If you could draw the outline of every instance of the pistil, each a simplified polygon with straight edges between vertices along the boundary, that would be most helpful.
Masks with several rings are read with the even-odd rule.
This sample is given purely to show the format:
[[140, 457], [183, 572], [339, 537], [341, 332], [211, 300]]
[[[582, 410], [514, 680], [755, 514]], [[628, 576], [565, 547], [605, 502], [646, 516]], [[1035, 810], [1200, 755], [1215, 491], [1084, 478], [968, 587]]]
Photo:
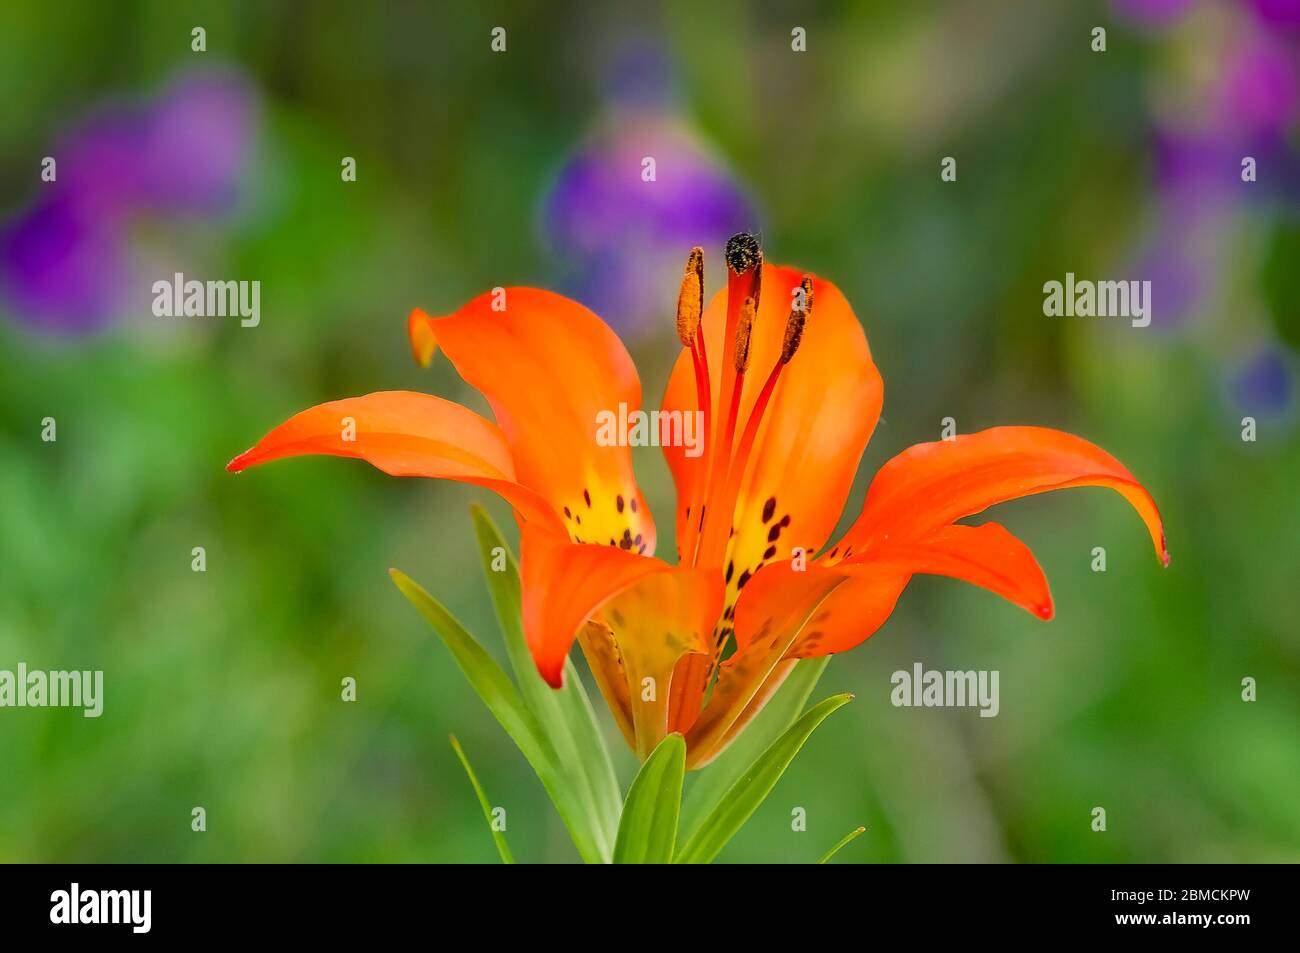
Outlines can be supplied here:
[[[712, 548], [702, 548], [702, 541], [716, 535], [719, 518], [730, 530], [731, 514], [718, 512], [715, 498], [724, 490], [748, 359], [749, 335], [759, 307], [763, 255], [757, 240], [751, 233], [739, 233], [728, 240], [725, 255], [728, 267], [727, 316], [723, 339], [723, 358], [719, 408], [728, 407], [727, 417], [711, 430], [706, 429], [710, 442], [702, 508], [692, 512], [696, 542], [692, 548], [683, 548], [683, 559], [689, 559], [692, 565], [710, 565], [705, 556]], [[737, 354], [739, 344], [744, 344], [744, 355]]]
[[[716, 500], [711, 499], [711, 505], [718, 512], [727, 515], [726, 526], [730, 529], [744, 476], [759, 430], [782, 370], [792, 359], [800, 344], [804, 328], [812, 307], [812, 281], [806, 275], [801, 284], [802, 294], [788, 316], [781, 354], [770, 371], [749, 415], [739, 443], [731, 454], [725, 487]], [[706, 536], [701, 558], [705, 565], [713, 564], [708, 560], [721, 562], [724, 555], [727, 537], [721, 534], [722, 523], [714, 523]], [[738, 326], [736, 357], [738, 378], [742, 382], [748, 363], [749, 336], [752, 328], [745, 320], [742, 308], [742, 319]], [[737, 401], [729, 418], [727, 445], [730, 451], [731, 433], [734, 429]]]

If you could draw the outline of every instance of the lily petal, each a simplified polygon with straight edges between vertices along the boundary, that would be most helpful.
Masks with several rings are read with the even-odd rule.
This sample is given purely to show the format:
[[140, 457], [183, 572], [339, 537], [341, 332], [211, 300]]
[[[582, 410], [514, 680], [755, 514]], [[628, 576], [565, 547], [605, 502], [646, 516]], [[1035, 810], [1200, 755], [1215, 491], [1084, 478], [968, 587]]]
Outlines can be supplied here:
[[233, 472], [285, 457], [318, 454], [362, 459], [390, 475], [441, 478], [487, 487], [504, 497], [524, 519], [563, 533], [565, 528], [548, 502], [531, 489], [519, 483], [504, 438], [494, 424], [462, 406], [435, 396], [413, 392], [393, 391], [328, 402], [303, 411], [271, 431], [252, 448], [233, 459], [226, 468]]
[[[688, 767], [700, 768], [721, 753], [747, 720], [788, 673], [792, 647], [809, 626], [827, 624], [832, 610], [836, 617], [853, 620], [854, 632], [872, 634], [888, 618], [909, 578], [906, 574], [880, 573], [855, 579], [847, 572], [812, 564], [797, 572], [788, 562], [770, 565], [754, 577], [736, 607], [735, 624], [738, 650], [722, 664], [706, 706], [687, 732]], [[847, 592], [848, 598], [836, 599], [840, 592]]]
[[[718, 571], [681, 569], [652, 558], [632, 554], [615, 547], [575, 544], [525, 523], [521, 528], [521, 576], [525, 635], [541, 674], [553, 687], [561, 684], [564, 660], [580, 628], [591, 666], [606, 696], [628, 701], [634, 745], [640, 757], [646, 757], [667, 733], [670, 690], [675, 665], [683, 655], [703, 652], [721, 605], [721, 580]], [[609, 642], [601, 642], [589, 626], [593, 619], [607, 630]], [[624, 685], [617, 685], [617, 672], [623, 675]]]
[[629, 448], [617, 441], [602, 446], [599, 429], [602, 420], [641, 409], [641, 389], [636, 369], [618, 337], [592, 311], [562, 296], [530, 287], [496, 289], [476, 298], [451, 315], [430, 319], [431, 333], [463, 378], [487, 397], [510, 451], [519, 481], [543, 494], [564, 517], [569, 536], [579, 541], [617, 544], [638, 552], [653, 553], [655, 539], [654, 523], [635, 480]]
[[1081, 486], [1108, 486], [1123, 495], [1143, 519], [1162, 564], [1170, 562], [1161, 519], [1153, 498], [1119, 461], [1088, 441], [1061, 431], [1036, 427], [999, 427], [949, 440], [916, 445], [900, 453], [881, 468], [869, 488], [862, 512], [837, 548], [862, 553], [887, 541], [921, 536], [999, 503], [1042, 492]]
[[545, 532], [531, 532], [526, 524], [521, 529], [521, 581], [525, 637], [540, 673], [552, 687], [561, 687], [564, 662], [578, 632], [604, 604], [620, 592], [648, 575], [673, 571], [673, 567], [657, 559], [638, 555], [613, 547], [571, 543], [565, 537]]
[[919, 539], [882, 543], [867, 555], [855, 556], [835, 565], [852, 575], [863, 570], [938, 575], [959, 579], [996, 593], [1044, 620], [1052, 618], [1054, 610], [1048, 584], [1042, 569], [1029, 547], [1000, 524], [990, 522], [979, 526], [949, 525]]
[[636, 750], [635, 733], [630, 692], [625, 668], [622, 661], [611, 628], [594, 618], [578, 631], [578, 640], [593, 677], [630, 749]]
[[1042, 570], [1026, 545], [997, 523], [975, 526], [949, 525], [923, 538], [879, 547], [873, 554], [831, 564], [813, 564], [797, 571], [788, 563], [771, 565], [755, 576], [738, 601], [735, 617], [736, 653], [722, 665], [711, 698], [687, 736], [693, 768], [720, 754], [788, 674], [791, 660], [843, 652], [865, 641], [887, 620], [913, 573], [951, 576], [991, 590], [1047, 620], [1052, 614], [1051, 597]]

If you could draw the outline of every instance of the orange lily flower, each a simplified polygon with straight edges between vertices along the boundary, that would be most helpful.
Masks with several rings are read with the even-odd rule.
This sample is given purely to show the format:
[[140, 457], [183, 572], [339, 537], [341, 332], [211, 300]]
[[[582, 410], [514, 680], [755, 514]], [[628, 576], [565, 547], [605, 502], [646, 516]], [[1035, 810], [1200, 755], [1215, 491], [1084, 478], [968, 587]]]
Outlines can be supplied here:
[[1077, 485], [1110, 487], [1126, 497], [1147, 526], [1161, 562], [1169, 563], [1160, 516], [1151, 496], [1121, 463], [1091, 443], [1065, 432], [1035, 427], [1002, 427], [909, 448], [883, 466], [869, 488], [861, 514], [839, 542], [826, 547], [881, 409], [883, 385], [858, 319], [835, 285], [797, 270], [764, 264], [757, 240], [742, 233], [727, 244], [727, 286], [704, 308], [702, 251], [692, 250], [679, 295], [678, 330], [684, 346], [667, 386], [662, 411], [702, 414], [703, 453], [677, 444], [663, 448], [677, 488], [677, 564], [655, 558], [656, 526], [636, 483], [629, 447], [596, 440], [598, 415], [641, 410], [641, 387], [635, 367], [616, 334], [591, 311], [561, 296], [533, 288], [496, 289], [443, 318], [412, 311], [408, 329], [415, 356], [425, 365], [439, 349], [490, 403], [496, 423], [442, 398], [411, 392], [385, 392], [323, 404], [296, 415], [227, 465], [232, 472], [289, 455], [324, 454], [361, 458], [391, 475], [445, 478], [494, 489], [513, 506], [521, 531], [522, 612], [527, 643], [543, 677], [556, 687], [575, 639], [629, 745], [644, 759], [670, 731], [685, 735], [690, 767], [700, 767], [722, 752], [773, 694], [799, 659], [846, 651], [868, 638], [885, 622], [913, 574], [949, 575], [992, 591], [1046, 620], [1054, 614], [1046, 578], [1028, 547], [998, 523], [958, 523], [1002, 501]]

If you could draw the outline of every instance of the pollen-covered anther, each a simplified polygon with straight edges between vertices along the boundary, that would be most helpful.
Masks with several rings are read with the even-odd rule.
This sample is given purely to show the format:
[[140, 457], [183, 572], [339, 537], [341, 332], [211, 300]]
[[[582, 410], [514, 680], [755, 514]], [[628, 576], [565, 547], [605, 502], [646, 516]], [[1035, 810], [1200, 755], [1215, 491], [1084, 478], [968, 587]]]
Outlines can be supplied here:
[[733, 302], [741, 300], [745, 297], [752, 297], [756, 303], [761, 299], [761, 287], [763, 254], [757, 238], [751, 233], [744, 232], [731, 236], [726, 245], [725, 257], [729, 268], [728, 281], [728, 299]]
[[697, 246], [692, 249], [687, 260], [679, 294], [677, 309], [677, 327], [678, 335], [684, 346], [692, 348], [702, 315], [703, 303], [703, 249]]
[[792, 307], [788, 320], [780, 359], [782, 364], [788, 364], [800, 345], [806, 322], [812, 311], [813, 303], [812, 279], [806, 275], [801, 282], [802, 298]]
[[745, 374], [749, 364], [752, 329], [756, 311], [754, 298], [746, 298], [742, 305], [736, 329], [735, 346], [735, 369], [738, 374]]
[[725, 248], [725, 255], [727, 263], [733, 272], [743, 275], [762, 261], [762, 253], [758, 240], [752, 233], [742, 232], [734, 235], [728, 239]]

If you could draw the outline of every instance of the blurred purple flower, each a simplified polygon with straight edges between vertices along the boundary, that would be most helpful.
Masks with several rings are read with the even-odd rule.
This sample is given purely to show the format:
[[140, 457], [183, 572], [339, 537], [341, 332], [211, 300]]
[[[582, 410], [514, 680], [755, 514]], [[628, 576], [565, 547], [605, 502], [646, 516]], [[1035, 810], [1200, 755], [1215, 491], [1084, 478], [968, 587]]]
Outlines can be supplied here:
[[1219, 123], [1224, 127], [1238, 130], [1246, 134], [1276, 134], [1282, 132], [1294, 118], [1300, 97], [1300, 69], [1295, 48], [1263, 32], [1254, 32], [1233, 48], [1225, 65], [1221, 82]]
[[1253, 355], [1235, 374], [1230, 381], [1230, 393], [1238, 408], [1253, 415], [1269, 417], [1277, 417], [1286, 413], [1292, 404], [1295, 391], [1295, 379], [1285, 351], [1279, 346], [1266, 346]]
[[[1218, 60], [1209, 90], [1200, 102], [1199, 115], [1154, 122], [1153, 143], [1158, 223], [1155, 234], [1140, 255], [1144, 275], [1149, 273], [1159, 304], [1153, 322], [1167, 329], [1181, 327], [1218, 285], [1229, 248], [1225, 239], [1229, 218], [1248, 205], [1262, 207], [1288, 202], [1287, 192], [1294, 186], [1296, 155], [1287, 135], [1300, 110], [1300, 74], [1295, 47], [1244, 11], [1249, 5], [1259, 17], [1282, 17], [1284, 4], [1259, 1], [1239, 4], [1238, 25], [1227, 42], [1211, 53]], [[1146, 22], [1156, 19], [1168, 26], [1194, 5], [1163, 0], [1114, 0], [1115, 8]], [[1259, 182], [1242, 182], [1242, 161], [1247, 155], [1256, 160]]]
[[1201, 296], [1206, 293], [1210, 272], [1205, 269], [1203, 260], [1206, 256], [1198, 253], [1182, 235], [1170, 231], [1166, 225], [1139, 267], [1138, 274], [1152, 283], [1152, 299], [1156, 304], [1152, 312], [1153, 327], [1162, 330], [1175, 330], [1183, 327]]
[[256, 108], [252, 92], [238, 75], [224, 72], [203, 72], [182, 77], [158, 98], [139, 105], [106, 104], [65, 134], [51, 154], [57, 162], [57, 175], [32, 205], [0, 228], [0, 293], [19, 319], [41, 330], [69, 332], [88, 331], [103, 326], [115, 315], [129, 280], [129, 259], [126, 238], [131, 218], [140, 215], [215, 214], [232, 208], [237, 197], [241, 174], [253, 140]]
[[101, 326], [111, 318], [114, 303], [121, 298], [124, 283], [123, 230], [107, 216], [87, 212], [82, 206], [58, 194], [44, 200], [10, 224], [0, 236], [0, 282], [7, 305], [20, 317], [39, 328], [52, 331], [81, 331]]
[[1166, 26], [1183, 15], [1191, 5], [1192, 0], [1112, 0], [1112, 6], [1117, 14], [1141, 26], [1156, 27]]
[[[606, 83], [610, 114], [605, 125], [571, 156], [560, 171], [542, 206], [542, 228], [548, 244], [569, 270], [565, 289], [618, 329], [632, 333], [662, 317], [674, 304], [663, 299], [663, 288], [674, 287], [691, 246], [718, 247], [734, 232], [755, 228], [755, 210], [724, 165], [672, 113], [665, 64], [655, 47], [638, 47], [618, 57], [618, 66]], [[654, 158], [654, 181], [643, 180], [643, 159]]]
[[1253, 9], [1256, 16], [1261, 22], [1278, 27], [1300, 28], [1300, 0], [1249, 0], [1249, 4]]

